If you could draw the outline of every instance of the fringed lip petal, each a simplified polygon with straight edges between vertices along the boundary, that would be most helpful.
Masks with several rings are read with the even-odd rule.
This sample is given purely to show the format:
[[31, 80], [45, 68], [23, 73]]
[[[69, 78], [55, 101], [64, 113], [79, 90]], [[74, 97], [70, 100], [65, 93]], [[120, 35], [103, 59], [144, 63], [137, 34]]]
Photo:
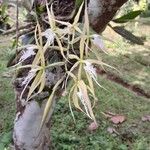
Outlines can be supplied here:
[[22, 62], [31, 56], [37, 55], [36, 54], [34, 51], [34, 47], [30, 46], [27, 48], [26, 49], [28, 50], [23, 51], [23, 53], [19, 60], [19, 62]]

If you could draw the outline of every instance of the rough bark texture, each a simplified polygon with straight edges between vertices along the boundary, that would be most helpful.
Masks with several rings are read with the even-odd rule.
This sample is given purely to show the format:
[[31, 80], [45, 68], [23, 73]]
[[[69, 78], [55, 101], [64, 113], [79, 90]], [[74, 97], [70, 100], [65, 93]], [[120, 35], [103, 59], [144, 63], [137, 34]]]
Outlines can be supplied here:
[[[50, 135], [49, 137], [50, 126], [49, 121], [51, 117], [54, 107], [55, 103], [55, 99], [53, 102], [53, 105], [50, 113], [45, 125], [44, 126], [39, 135], [39, 130], [43, 113], [44, 107], [46, 103], [47, 100], [45, 98], [47, 95], [44, 94], [44, 96], [38, 95], [40, 96], [34, 98], [28, 102], [26, 103], [24, 99], [24, 96], [21, 100], [20, 97], [21, 93], [23, 89], [22, 88], [21, 83], [22, 78], [26, 76], [29, 70], [25, 70], [25, 72], [20, 71], [22, 75], [18, 74], [15, 81], [15, 86], [17, 105], [17, 111], [16, 118], [14, 122], [14, 132], [13, 137], [15, 148], [17, 150], [46, 150], [50, 149]], [[102, 32], [105, 27], [110, 20], [112, 19], [116, 12], [127, 0], [91, 0], [89, 1], [88, 10], [90, 19], [90, 23], [93, 29], [97, 32]], [[48, 84], [53, 85], [58, 81], [63, 74], [62, 75], [62, 70], [59, 68], [55, 69], [55, 73], [52, 73], [50, 69], [50, 72], [49, 70], [47, 75], [48, 81], [47, 79]], [[31, 64], [31, 60], [28, 60], [27, 64]], [[44, 99], [42, 100], [41, 100], [39, 105], [39, 98]], [[33, 58], [29, 58], [32, 59], [33, 61]]]
[[89, 12], [90, 22], [92, 27], [96, 32], [100, 33], [104, 30], [106, 26], [109, 22], [114, 16], [119, 9], [124, 3], [128, 1], [129, 0], [90, 0], [89, 7]]

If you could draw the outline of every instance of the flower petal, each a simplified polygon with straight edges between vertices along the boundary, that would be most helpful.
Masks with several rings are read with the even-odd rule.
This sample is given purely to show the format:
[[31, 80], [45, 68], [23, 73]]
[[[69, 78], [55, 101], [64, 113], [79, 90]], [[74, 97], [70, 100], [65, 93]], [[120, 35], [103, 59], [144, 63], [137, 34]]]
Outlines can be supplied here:
[[34, 47], [30, 46], [24, 51], [23, 52], [23, 53], [19, 60], [19, 62], [22, 62], [31, 56], [33, 56], [37, 53], [34, 52]]
[[97, 34], [93, 34], [92, 37], [93, 39], [92, 40], [93, 44], [97, 46], [99, 48], [103, 50], [105, 50], [105, 46], [103, 40], [99, 37], [101, 36]]
[[48, 44], [50, 45], [54, 43], [55, 35], [55, 33], [50, 29], [45, 30], [43, 33], [42, 31], [42, 36], [44, 36], [47, 40]]

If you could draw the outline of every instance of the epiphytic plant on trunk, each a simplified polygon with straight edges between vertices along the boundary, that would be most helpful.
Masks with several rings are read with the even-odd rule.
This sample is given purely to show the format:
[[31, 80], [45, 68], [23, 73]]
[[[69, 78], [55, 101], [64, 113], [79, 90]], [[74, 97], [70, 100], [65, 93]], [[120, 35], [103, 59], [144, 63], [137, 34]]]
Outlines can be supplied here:
[[[72, 80], [72, 84], [69, 93], [69, 105], [73, 117], [75, 120], [72, 110], [72, 103], [79, 110], [85, 114], [96, 123], [96, 119], [92, 110], [94, 104], [97, 99], [95, 94], [93, 81], [98, 85], [102, 87], [97, 80], [96, 70], [94, 65], [98, 65], [112, 67], [102, 62], [99, 55], [99, 49], [107, 53], [107, 51], [104, 46], [101, 36], [95, 32], [102, 32], [106, 25], [113, 17], [121, 5], [128, 0], [121, 0], [111, 1], [113, 0], [103, 1], [96, 0], [88, 1], [73, 1], [65, 0], [39, 1], [33, 2], [33, 7], [28, 7], [31, 11], [28, 16], [28, 20], [35, 23], [35, 30], [28, 35], [28, 42], [23, 46], [18, 48], [19, 50], [16, 57], [12, 62], [13, 66], [17, 72], [15, 81], [14, 82], [14, 87], [16, 92], [17, 106], [17, 112], [14, 124], [14, 132], [13, 137], [15, 149], [19, 150], [24, 149], [29, 150], [40, 149], [45, 150], [50, 148], [50, 138], [49, 134], [50, 126], [50, 119], [56, 102], [55, 99], [60, 97], [59, 93], [62, 91], [67, 89], [68, 80]], [[91, 59], [89, 53], [94, 53], [97, 59]], [[110, 13], [110, 7], [112, 10]], [[86, 79], [82, 77], [86, 77]]]

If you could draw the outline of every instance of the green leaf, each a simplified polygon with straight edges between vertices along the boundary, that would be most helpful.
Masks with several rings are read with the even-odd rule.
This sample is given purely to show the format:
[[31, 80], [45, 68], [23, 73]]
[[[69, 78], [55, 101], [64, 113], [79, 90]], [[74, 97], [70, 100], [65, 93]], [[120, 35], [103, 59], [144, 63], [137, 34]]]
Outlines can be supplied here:
[[76, 8], [79, 8], [81, 5], [83, 1], [84, 0], [76, 0], [75, 4]]
[[142, 41], [141, 38], [136, 36], [129, 31], [127, 30], [122, 26], [116, 26], [114, 27], [110, 26], [113, 30], [124, 38], [133, 43], [140, 45], [144, 45], [143, 39]]
[[132, 11], [124, 15], [119, 18], [113, 20], [113, 22], [118, 23], [125, 23], [130, 21], [134, 19], [138, 16], [143, 12], [142, 10], [138, 10], [136, 11]]

